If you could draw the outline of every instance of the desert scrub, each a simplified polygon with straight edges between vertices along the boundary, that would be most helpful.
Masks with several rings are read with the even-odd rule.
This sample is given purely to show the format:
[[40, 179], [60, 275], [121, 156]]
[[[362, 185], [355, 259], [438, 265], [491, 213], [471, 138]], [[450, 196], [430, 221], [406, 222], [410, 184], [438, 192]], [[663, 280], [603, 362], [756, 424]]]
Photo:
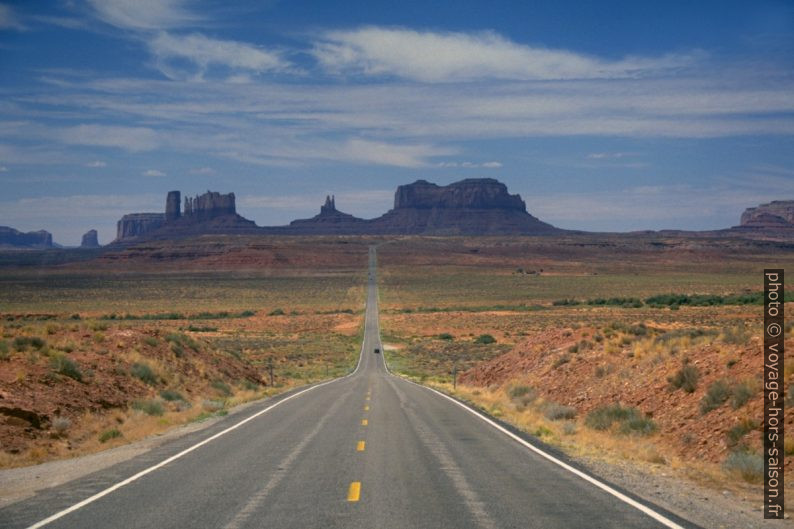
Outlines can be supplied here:
[[175, 401], [185, 401], [184, 397], [178, 392], [173, 390], [164, 390], [160, 392], [160, 397], [166, 401], [172, 402]]
[[71, 421], [66, 417], [57, 416], [53, 419], [52, 424], [52, 428], [56, 435], [61, 436], [65, 434], [71, 425]]
[[686, 392], [691, 393], [695, 391], [699, 378], [699, 372], [697, 368], [685, 362], [685, 365], [671, 377], [667, 379], [673, 389], [682, 389]]
[[23, 352], [30, 349], [41, 350], [46, 346], [46, 341], [40, 337], [34, 336], [19, 336], [14, 339], [13, 344], [14, 349], [19, 352]]
[[3, 340], [0, 340], [0, 360], [9, 360], [10, 356], [9, 346], [7, 341]]
[[474, 343], [479, 344], [492, 344], [496, 342], [496, 340], [492, 335], [488, 334], [482, 334], [475, 339]]
[[50, 359], [50, 366], [53, 372], [73, 379], [81, 383], [83, 379], [83, 374], [76, 363], [70, 359], [62, 355], [57, 355]]
[[222, 395], [226, 397], [230, 396], [232, 394], [232, 390], [230, 386], [221, 380], [217, 379], [211, 383], [211, 387], [217, 391]]
[[122, 436], [121, 432], [117, 428], [113, 428], [104, 431], [99, 435], [98, 439], [100, 443], [104, 443], [108, 441]]
[[452, 334], [448, 333], [442, 333], [438, 335], [438, 339], [443, 340], [450, 341], [454, 340], [454, 336]]
[[761, 455], [748, 452], [741, 450], [730, 453], [723, 464], [723, 467], [726, 473], [739, 477], [745, 481], [751, 483], [760, 483], [763, 477], [764, 467], [764, 462]]
[[149, 385], [156, 385], [158, 381], [158, 377], [154, 372], [149, 365], [142, 362], [135, 362], [130, 369], [130, 374]]
[[723, 405], [731, 396], [731, 387], [729, 382], [724, 379], [719, 379], [708, 386], [707, 390], [700, 403], [700, 412], [704, 415], [713, 410]]
[[537, 398], [537, 391], [532, 387], [524, 385], [511, 386], [507, 391], [507, 394], [511, 401], [519, 411], [525, 408]]
[[735, 411], [745, 405], [756, 392], [757, 388], [756, 380], [748, 380], [742, 381], [733, 386], [731, 393], [731, 406]]
[[285, 315], [285, 314], [284, 310], [280, 308], [277, 308], [268, 313], [268, 316], [280, 316]]
[[760, 427], [759, 422], [750, 418], [745, 418], [726, 432], [726, 444], [731, 448], [740, 447], [744, 447], [743, 440], [744, 436]]
[[623, 434], [631, 434], [648, 435], [656, 431], [656, 425], [650, 418], [646, 417], [636, 408], [625, 406], [618, 403], [612, 405], [602, 406], [589, 412], [585, 419], [585, 425], [593, 429], [603, 431], [610, 430], [615, 424], [619, 425], [618, 431]]
[[570, 406], [567, 406], [552, 402], [550, 402], [545, 405], [544, 414], [546, 418], [553, 421], [562, 420], [570, 420], [576, 418], [576, 409]]
[[556, 369], [565, 364], [571, 361], [571, 355], [567, 353], [560, 355], [553, 363], [551, 368]]
[[141, 411], [146, 414], [152, 416], [162, 416], [164, 413], [164, 408], [161, 401], [155, 399], [151, 400], [137, 400], [133, 402], [132, 407], [135, 410]]
[[155, 347], [158, 345], [159, 341], [158, 339], [152, 336], [148, 336], [144, 337], [143, 342], [147, 345], [151, 347]]

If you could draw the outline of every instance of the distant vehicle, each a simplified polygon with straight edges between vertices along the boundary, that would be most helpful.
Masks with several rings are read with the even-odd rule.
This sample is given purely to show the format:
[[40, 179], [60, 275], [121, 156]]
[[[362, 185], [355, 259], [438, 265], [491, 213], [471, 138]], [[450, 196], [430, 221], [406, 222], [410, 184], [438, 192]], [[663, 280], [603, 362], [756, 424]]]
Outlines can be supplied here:
[[379, 354], [380, 352], [380, 348], [375, 348], [374, 351], [375, 354]]

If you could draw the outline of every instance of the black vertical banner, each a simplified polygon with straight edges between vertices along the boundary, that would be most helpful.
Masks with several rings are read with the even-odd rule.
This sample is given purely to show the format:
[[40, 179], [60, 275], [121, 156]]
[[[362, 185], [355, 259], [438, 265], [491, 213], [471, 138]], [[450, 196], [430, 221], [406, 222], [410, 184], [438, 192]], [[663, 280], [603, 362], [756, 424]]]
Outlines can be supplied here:
[[783, 380], [784, 332], [784, 269], [764, 269], [764, 276], [764, 452], [764, 519], [784, 519], [784, 475], [783, 470], [784, 446], [784, 395]]

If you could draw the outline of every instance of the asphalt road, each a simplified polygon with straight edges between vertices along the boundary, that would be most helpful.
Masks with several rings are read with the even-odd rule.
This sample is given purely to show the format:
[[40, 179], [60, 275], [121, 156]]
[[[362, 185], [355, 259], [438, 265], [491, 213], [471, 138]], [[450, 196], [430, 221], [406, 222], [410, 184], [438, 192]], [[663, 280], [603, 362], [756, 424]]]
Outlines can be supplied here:
[[538, 451], [536, 441], [499, 429], [467, 408], [430, 390], [389, 374], [383, 360], [379, 335], [375, 255], [371, 250], [365, 336], [357, 369], [349, 376], [262, 402], [199, 432], [178, 439], [141, 456], [39, 494], [0, 511], [0, 527], [227, 528], [537, 528], [622, 528], [693, 527], [675, 516], [590, 477], [559, 459], [551, 459]]

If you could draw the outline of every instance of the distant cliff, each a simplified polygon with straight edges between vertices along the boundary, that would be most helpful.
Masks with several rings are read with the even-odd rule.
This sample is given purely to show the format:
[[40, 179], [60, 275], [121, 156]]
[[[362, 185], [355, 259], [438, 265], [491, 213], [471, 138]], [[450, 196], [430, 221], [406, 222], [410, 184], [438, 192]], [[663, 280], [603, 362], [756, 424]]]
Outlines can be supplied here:
[[144, 237], [159, 236], [165, 237], [190, 235], [206, 233], [222, 233], [249, 232], [256, 229], [255, 223], [236, 214], [235, 193], [224, 194], [208, 191], [204, 194], [193, 197], [184, 197], [184, 212], [181, 208], [181, 191], [172, 191], [167, 194], [164, 213], [137, 213], [125, 215], [118, 223], [116, 242], [130, 242]]
[[740, 226], [748, 228], [794, 228], [794, 201], [788, 200], [786, 201], [774, 201], [769, 203], [746, 209], [741, 217]]
[[97, 230], [91, 229], [82, 236], [80, 248], [96, 248], [100, 247], [98, 240], [98, 235]]
[[4, 226], [0, 226], [0, 246], [24, 248], [50, 248], [54, 247], [51, 233], [44, 230], [24, 233], [10, 227]]
[[447, 235], [550, 234], [563, 231], [543, 222], [528, 213], [524, 202], [518, 194], [509, 194], [505, 184], [490, 178], [462, 180], [443, 187], [423, 180], [406, 185], [399, 186], [395, 194], [394, 208], [382, 216], [371, 221], [374, 231], [381, 233], [427, 234]]

